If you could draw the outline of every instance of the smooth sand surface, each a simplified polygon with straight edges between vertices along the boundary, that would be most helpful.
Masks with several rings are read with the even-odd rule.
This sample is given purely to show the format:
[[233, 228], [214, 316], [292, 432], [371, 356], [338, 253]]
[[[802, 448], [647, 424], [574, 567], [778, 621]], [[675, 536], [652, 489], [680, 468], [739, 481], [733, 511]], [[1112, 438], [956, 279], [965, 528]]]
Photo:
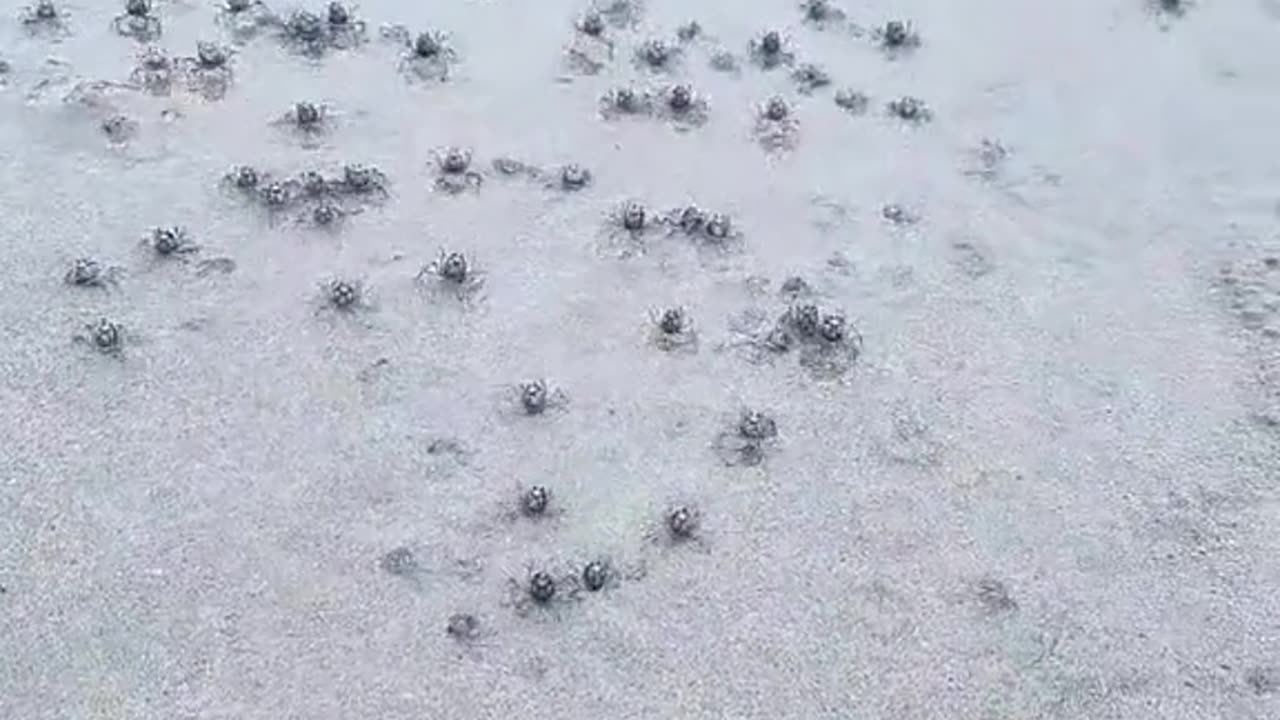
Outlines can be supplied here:
[[[565, 61], [579, 1], [361, 2], [369, 42], [308, 60], [266, 32], [237, 46], [226, 96], [210, 101], [178, 81], [168, 96], [81, 83], [128, 81], [143, 45], [110, 31], [121, 2], [77, 0], [64, 38], [28, 35], [15, 2], [0, 2], [0, 260], [0, 719], [334, 718], [1261, 719], [1280, 717], [1280, 510], [1276, 456], [1280, 409], [1280, 3], [1202, 1], [1175, 18], [1135, 0], [846, 3], [847, 23], [814, 28], [791, 0], [706, 3], [650, 1], [633, 28], [608, 28], [616, 53], [595, 76]], [[224, 172], [247, 162], [276, 177], [364, 162], [386, 173], [391, 196], [326, 231], [266, 212], [220, 185]], [[746, 350], [743, 332], [787, 309], [781, 286], [801, 276], [823, 310], [844, 313], [863, 341], [856, 365], [822, 374], [802, 348], [764, 361]], [[721, 251], [658, 230], [633, 240], [608, 223], [629, 198], [659, 213], [692, 202], [730, 215], [742, 235]], [[601, 118], [598, 98], [622, 83], [657, 89], [681, 79], [706, 99], [706, 124], [681, 131], [663, 119]], [[406, 49], [378, 37], [390, 23], [445, 32], [457, 58], [447, 83], [412, 81], [398, 70]], [[532, 608], [513, 585], [543, 567], [560, 576], [605, 556], [622, 577], [605, 590]], [[232, 43], [211, 2], [159, 2], [164, 52], [189, 57], [200, 39]], [[752, 65], [747, 44], [767, 27], [781, 29], [797, 61], [821, 64], [834, 82], [805, 95], [785, 70]], [[779, 429], [758, 466], [727, 465], [718, 440], [745, 407], [769, 413]], [[444, 249], [465, 251], [484, 279], [466, 303], [414, 277]], [[575, 161], [592, 172], [591, 186], [569, 194], [492, 169], [503, 155], [548, 168]], [[633, 64], [635, 48], [694, 19], [703, 27], [666, 77]], [[433, 152], [468, 147], [484, 182], [455, 196], [436, 190]], [[758, 107], [776, 93], [793, 106], [793, 148], [767, 152], [754, 132]], [[697, 345], [665, 353], [652, 342], [651, 313], [676, 304], [693, 319]], [[301, 99], [326, 103], [333, 125], [309, 142], [274, 121]], [[185, 225], [200, 252], [160, 261], [139, 243], [152, 226]], [[921, 46], [893, 58], [857, 32], [897, 18], [911, 21]], [[515, 411], [513, 384], [544, 376], [565, 402], [534, 418]], [[123, 324], [124, 351], [113, 358], [71, 338], [100, 316]], [[62, 277], [79, 255], [121, 270], [107, 289], [69, 287]], [[670, 543], [661, 515], [676, 502], [697, 508], [702, 526], [694, 542]], [[538, 522], [513, 514], [519, 487], [549, 485], [555, 512]], [[319, 285], [337, 277], [358, 282], [366, 297], [349, 313], [326, 308]], [[905, 94], [923, 99], [933, 119], [914, 126], [887, 115], [886, 103]], [[467, 612], [480, 622], [469, 642], [445, 633], [450, 615]], [[112, 143], [100, 125], [115, 114], [131, 118], [133, 135]], [[845, 88], [870, 98], [862, 115], [836, 105]], [[718, 50], [738, 55], [738, 73], [710, 67]], [[917, 222], [891, 223], [881, 209], [892, 202]]]

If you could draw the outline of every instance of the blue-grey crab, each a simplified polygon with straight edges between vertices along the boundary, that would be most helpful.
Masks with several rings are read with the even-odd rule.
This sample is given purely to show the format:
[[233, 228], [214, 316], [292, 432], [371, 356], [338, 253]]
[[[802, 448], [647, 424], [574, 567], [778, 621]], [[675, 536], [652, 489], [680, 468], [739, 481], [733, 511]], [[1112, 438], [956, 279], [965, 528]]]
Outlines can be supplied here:
[[174, 66], [184, 74], [189, 90], [209, 100], [218, 100], [224, 96], [233, 78], [233, 72], [231, 66], [231, 50], [215, 43], [200, 40], [197, 44], [195, 56], [177, 58]]
[[641, 43], [635, 52], [635, 62], [641, 69], [656, 73], [668, 73], [675, 72], [679, 67], [684, 55], [684, 49], [678, 44], [658, 38], [650, 38]]
[[754, 129], [754, 134], [758, 143], [768, 152], [781, 151], [793, 149], [798, 135], [799, 124], [789, 103], [780, 96], [773, 96], [758, 110]]
[[23, 27], [30, 35], [54, 39], [61, 39], [70, 33], [70, 13], [57, 5], [51, 0], [39, 0], [35, 3], [23, 9], [20, 16]]
[[585, 75], [593, 75], [598, 73], [613, 59], [615, 48], [613, 40], [607, 36], [606, 22], [603, 16], [595, 10], [589, 10], [576, 23], [576, 32], [566, 49], [566, 64], [571, 71]]
[[322, 138], [332, 130], [335, 113], [327, 104], [313, 101], [298, 101], [290, 109], [271, 122], [273, 126], [297, 135], [304, 148], [314, 148], [319, 146]]
[[903, 96], [889, 102], [886, 107], [888, 114], [910, 124], [922, 124], [932, 119], [932, 112], [922, 100], [913, 96]]
[[340, 193], [364, 198], [379, 199], [386, 199], [390, 194], [388, 187], [389, 181], [385, 174], [373, 166], [357, 164], [346, 164], [342, 170], [342, 177], [332, 182], [333, 188]]
[[910, 22], [898, 20], [889, 20], [884, 25], [874, 29], [871, 34], [872, 39], [892, 58], [909, 52], [919, 47], [920, 43], [919, 36]]
[[724, 465], [753, 467], [759, 465], [763, 462], [768, 451], [775, 443], [778, 436], [777, 424], [772, 416], [759, 410], [743, 408], [729, 426], [716, 436], [712, 447]]
[[607, 120], [613, 120], [624, 117], [646, 117], [652, 114], [654, 109], [654, 103], [651, 95], [648, 91], [628, 85], [622, 85], [610, 89], [600, 99], [599, 103], [601, 116]]
[[117, 266], [105, 265], [90, 257], [79, 257], [74, 260], [64, 276], [64, 283], [75, 287], [88, 288], [107, 289], [116, 285], [123, 270]]
[[396, 25], [382, 29], [383, 37], [405, 46], [406, 50], [398, 66], [399, 71], [409, 79], [436, 83], [447, 82], [451, 76], [452, 69], [458, 60], [458, 56], [447, 36], [441, 31], [429, 30], [413, 35], [403, 26]]
[[602, 226], [597, 247], [598, 252], [605, 257], [624, 259], [644, 254], [647, 250], [645, 238], [658, 229], [660, 221], [644, 203], [634, 200], [626, 200], [610, 211]]
[[472, 153], [469, 149], [457, 147], [446, 147], [435, 152], [436, 177], [434, 185], [437, 191], [452, 195], [456, 195], [468, 190], [478, 191], [484, 182], [484, 176], [472, 166]]
[[140, 55], [136, 67], [130, 72], [130, 81], [149, 93], [155, 95], [166, 95], [170, 93], [175, 72], [175, 61], [157, 47], [149, 46]]
[[141, 242], [157, 259], [174, 259], [198, 252], [201, 247], [191, 239], [187, 230], [179, 225], [169, 227], [156, 227], [150, 230]]
[[114, 357], [121, 356], [128, 335], [123, 325], [104, 317], [95, 321], [84, 324], [82, 331], [72, 336], [74, 342], [87, 345], [102, 354]]
[[126, 0], [123, 13], [113, 18], [112, 27], [117, 34], [143, 42], [152, 41], [161, 36], [163, 29], [162, 24], [158, 16], [154, 14], [150, 0]]
[[367, 24], [355, 14], [354, 7], [335, 0], [328, 4], [325, 15], [326, 32], [330, 46], [337, 49], [348, 49], [356, 46], [364, 42], [366, 38]]
[[800, 5], [803, 21], [820, 29], [826, 29], [833, 26], [843, 25], [846, 19], [846, 14], [844, 10], [834, 5], [828, 0], [804, 0]]
[[805, 95], [809, 95], [822, 88], [829, 86], [832, 81], [830, 75], [820, 66], [813, 63], [803, 63], [792, 69], [791, 78], [797, 87], [798, 92]]
[[865, 114], [869, 108], [870, 104], [870, 99], [865, 93], [854, 88], [850, 88], [846, 87], [839, 90], [834, 94], [834, 101], [835, 105], [849, 114], [857, 116]]
[[759, 67], [767, 70], [794, 64], [795, 54], [789, 49], [788, 42], [780, 32], [775, 30], [769, 30], [748, 42], [748, 56]]
[[678, 131], [687, 131], [700, 127], [706, 123], [709, 113], [707, 100], [690, 85], [685, 83], [679, 83], [670, 86], [663, 91], [659, 112], [661, 116], [669, 121]]
[[421, 268], [416, 277], [416, 281], [432, 289], [446, 291], [461, 300], [468, 300], [478, 293], [484, 286], [484, 273], [476, 269], [470, 259], [462, 252], [441, 250], [437, 258]]
[[215, 5], [217, 13], [217, 22], [227, 29], [237, 43], [242, 43], [252, 39], [263, 29], [279, 23], [277, 17], [262, 0], [222, 0]]
[[665, 352], [679, 351], [691, 353], [698, 351], [698, 334], [691, 316], [685, 308], [677, 306], [650, 311], [650, 328], [651, 342], [659, 349]]
[[539, 378], [525, 381], [513, 386], [510, 390], [514, 406], [520, 414], [530, 416], [542, 416], [549, 410], [565, 410], [568, 405], [568, 396], [563, 390], [553, 387], [544, 379]]
[[320, 282], [318, 286], [318, 303], [315, 314], [330, 312], [346, 315], [373, 309], [374, 305], [369, 287], [362, 280], [346, 277], [333, 277]]

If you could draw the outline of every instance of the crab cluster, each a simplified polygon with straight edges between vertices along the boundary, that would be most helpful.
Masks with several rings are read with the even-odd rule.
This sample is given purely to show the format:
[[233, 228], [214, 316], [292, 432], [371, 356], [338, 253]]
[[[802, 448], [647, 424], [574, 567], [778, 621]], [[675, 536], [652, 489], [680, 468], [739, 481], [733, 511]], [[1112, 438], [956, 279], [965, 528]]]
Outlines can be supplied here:
[[712, 211], [691, 203], [668, 212], [662, 221], [672, 233], [678, 233], [696, 241], [703, 247], [724, 249], [741, 239], [741, 232], [728, 213]]
[[281, 179], [248, 165], [236, 166], [224, 178], [224, 184], [234, 192], [254, 201], [273, 213], [297, 212], [295, 219], [321, 227], [332, 227], [347, 216], [362, 212], [366, 204], [378, 202], [389, 195], [387, 177], [374, 167], [356, 164], [349, 164], [344, 166], [339, 174], [330, 176], [312, 169], [302, 171], [294, 176]]
[[307, 56], [319, 57], [331, 50], [346, 50], [360, 45], [366, 39], [366, 23], [355, 16], [347, 5], [337, 1], [329, 3], [323, 13], [319, 14], [306, 10], [294, 10], [286, 18], [270, 17], [269, 22], [274, 25], [281, 40], [285, 45]]

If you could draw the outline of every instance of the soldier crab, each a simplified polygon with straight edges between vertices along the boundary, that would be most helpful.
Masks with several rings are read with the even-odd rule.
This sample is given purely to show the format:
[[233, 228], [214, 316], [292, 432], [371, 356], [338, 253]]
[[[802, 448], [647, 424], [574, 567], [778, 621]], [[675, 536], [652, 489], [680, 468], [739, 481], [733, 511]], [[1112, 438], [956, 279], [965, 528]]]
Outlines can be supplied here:
[[435, 160], [438, 172], [435, 184], [436, 190], [449, 194], [455, 195], [468, 190], [478, 190], [483, 183], [483, 175], [472, 168], [472, 154], [470, 150], [456, 147], [449, 147], [437, 152]]

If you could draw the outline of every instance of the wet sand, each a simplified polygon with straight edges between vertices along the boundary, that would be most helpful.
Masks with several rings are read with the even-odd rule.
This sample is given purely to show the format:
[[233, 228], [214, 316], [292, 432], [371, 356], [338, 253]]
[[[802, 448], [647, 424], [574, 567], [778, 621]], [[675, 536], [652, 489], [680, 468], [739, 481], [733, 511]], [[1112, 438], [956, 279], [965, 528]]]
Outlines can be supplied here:
[[[81, 81], [127, 82], [144, 45], [110, 31], [120, 3], [79, 1], [62, 40], [28, 36], [13, 2], [0, 2], [0, 176], [5, 300], [0, 306], [0, 718], [41, 718], [656, 717], [756, 718], [1264, 718], [1280, 716], [1280, 508], [1276, 456], [1280, 411], [1280, 148], [1276, 3], [1198, 4], [1172, 18], [1134, 0], [1049, 5], [1010, 2], [845, 4], [848, 23], [817, 29], [790, 0], [705, 6], [649, 1], [634, 28], [608, 27], [616, 53], [594, 76], [565, 61], [581, 2], [360, 3], [370, 41], [307, 59], [266, 33], [235, 47], [226, 95], [213, 101], [179, 83], [168, 96], [112, 88], [91, 105], [63, 100]], [[231, 167], [247, 163], [278, 176], [371, 164], [387, 175], [389, 195], [325, 230], [266, 212], [220, 183]], [[843, 313], [862, 340], [857, 363], [820, 373], [803, 347], [778, 355], [748, 352], [741, 331], [785, 312], [790, 277], [803, 277], [821, 309]], [[741, 237], [722, 252], [658, 227], [636, 239], [608, 223], [628, 199], [661, 213], [691, 202], [730, 215]], [[621, 84], [658, 89], [681, 79], [706, 101], [706, 121], [679, 131], [667, 118], [601, 118], [598, 99]], [[407, 49], [378, 37], [381, 25], [444, 31], [457, 56], [447, 82], [414, 81], [398, 70]], [[165, 53], [191, 57], [199, 40], [232, 43], [209, 2], [158, 3]], [[752, 65], [747, 44], [777, 27], [797, 61], [821, 64], [833, 84], [804, 94], [785, 69]], [[778, 426], [759, 463], [727, 464], [719, 443], [746, 407], [765, 411]], [[467, 299], [414, 277], [443, 250], [464, 251], [484, 281]], [[693, 19], [703, 27], [667, 77], [636, 66], [632, 53]], [[549, 170], [574, 161], [591, 171], [591, 184], [571, 194], [493, 169], [507, 155]], [[754, 133], [759, 107], [776, 94], [788, 100], [795, 124], [789, 149], [766, 151]], [[481, 184], [454, 194], [437, 191], [434, 152], [469, 147]], [[687, 309], [697, 344], [666, 352], [653, 342], [652, 316], [671, 305]], [[140, 243], [153, 226], [185, 226], [199, 252], [161, 260]], [[895, 17], [911, 21], [921, 46], [890, 58], [865, 30]], [[301, 100], [326, 104], [333, 125], [308, 139], [275, 121]], [[565, 578], [593, 558], [609, 558], [618, 582], [571, 599]], [[564, 402], [535, 417], [520, 414], [513, 385], [544, 377]], [[106, 289], [68, 286], [63, 275], [83, 255], [121, 270]], [[117, 357], [71, 339], [102, 316], [124, 327]], [[684, 502], [702, 521], [694, 542], [667, 538], [662, 513]], [[563, 582], [547, 608], [512, 588], [542, 568]], [[326, 307], [321, 284], [347, 278], [366, 293], [350, 312]], [[549, 486], [554, 512], [536, 520], [518, 514], [519, 488]], [[884, 109], [902, 95], [923, 99], [932, 119], [907, 124]], [[115, 114], [137, 123], [131, 138], [112, 143], [100, 125]], [[454, 613], [475, 615], [474, 638], [445, 632]], [[866, 93], [865, 113], [838, 106], [839, 90]], [[738, 73], [711, 68], [717, 49], [738, 55]], [[884, 205], [896, 203], [913, 222], [892, 223]]]

